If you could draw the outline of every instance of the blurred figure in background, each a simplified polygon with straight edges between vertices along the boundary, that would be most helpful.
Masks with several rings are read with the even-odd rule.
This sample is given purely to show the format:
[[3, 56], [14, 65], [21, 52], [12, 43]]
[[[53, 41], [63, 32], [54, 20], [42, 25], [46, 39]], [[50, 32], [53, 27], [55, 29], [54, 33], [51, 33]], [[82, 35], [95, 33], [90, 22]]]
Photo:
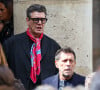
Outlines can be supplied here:
[[5, 55], [3, 51], [2, 45], [0, 43], [0, 90], [25, 90], [23, 85], [19, 80], [15, 79], [15, 78], [12, 72], [9, 68], [7, 63]]
[[3, 21], [4, 25], [3, 29], [2, 30], [1, 32], [0, 30], [0, 42], [2, 43], [7, 39], [13, 35], [13, 1], [11, 0], [0, 0], [0, 20]]
[[92, 82], [91, 80], [92, 83], [90, 85], [90, 90], [100, 90], [100, 72], [96, 72], [94, 76], [93, 77]]
[[0, 65], [3, 65], [8, 66], [4, 52], [1, 44], [0, 45]]
[[96, 65], [95, 69], [96, 67], [95, 72], [93, 72], [86, 76], [85, 84], [85, 88], [86, 90], [90, 90], [90, 87], [92, 83], [92, 80], [94, 76], [97, 72], [100, 72], [100, 59], [99, 57], [96, 61]]
[[2, 20], [0, 20], [0, 31], [1, 33], [4, 27], [4, 21]]
[[[39, 85], [41, 86], [37, 86], [35, 89], [36, 90], [57, 90], [55, 88], [49, 85]], [[34, 90], [34, 89], [33, 89], [33, 90]]]
[[85, 90], [85, 87], [81, 85], [79, 85], [75, 87], [70, 87], [68, 86], [63, 89], [64, 90]]
[[75, 87], [75, 90], [85, 90], [85, 87], [81, 85], [77, 85], [79, 86]]
[[96, 71], [95, 69], [96, 72], [100, 71], [100, 59], [99, 57], [96, 61]]
[[64, 90], [73, 90], [73, 88], [69, 86], [67, 86], [62, 89]]
[[15, 79], [15, 78], [12, 72], [7, 66], [1, 65], [0, 66], [0, 90], [25, 90], [23, 85], [19, 80]]
[[85, 83], [85, 88], [86, 90], [90, 90], [90, 86], [92, 82], [93, 77], [95, 74], [95, 72], [91, 73], [90, 74], [86, 76]]

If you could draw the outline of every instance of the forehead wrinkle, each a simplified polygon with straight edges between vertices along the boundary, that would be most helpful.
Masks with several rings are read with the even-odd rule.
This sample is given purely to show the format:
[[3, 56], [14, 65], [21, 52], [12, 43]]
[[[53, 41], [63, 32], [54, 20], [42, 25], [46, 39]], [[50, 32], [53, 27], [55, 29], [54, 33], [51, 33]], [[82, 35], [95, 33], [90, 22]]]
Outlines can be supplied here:
[[60, 55], [60, 59], [64, 60], [67, 59], [74, 59], [74, 55], [71, 53], [67, 53], [61, 52]]
[[43, 12], [33, 12], [31, 13], [30, 14], [31, 18], [42, 18], [40, 17], [45, 18], [45, 13]]

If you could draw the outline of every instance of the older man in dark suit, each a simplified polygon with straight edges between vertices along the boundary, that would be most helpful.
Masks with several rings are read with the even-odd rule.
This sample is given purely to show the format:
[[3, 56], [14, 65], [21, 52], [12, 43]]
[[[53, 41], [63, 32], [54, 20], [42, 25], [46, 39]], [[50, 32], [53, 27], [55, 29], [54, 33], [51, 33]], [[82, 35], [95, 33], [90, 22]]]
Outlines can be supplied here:
[[56, 90], [61, 90], [66, 86], [70, 86], [74, 87], [78, 85], [84, 85], [85, 81], [85, 77], [75, 73], [74, 70], [76, 63], [76, 56], [74, 51], [70, 48], [63, 48], [61, 49], [56, 52], [55, 59], [55, 64], [58, 69], [59, 69], [59, 73], [46, 79], [42, 81], [42, 84], [46, 84], [54, 86], [56, 88], [58, 89]]

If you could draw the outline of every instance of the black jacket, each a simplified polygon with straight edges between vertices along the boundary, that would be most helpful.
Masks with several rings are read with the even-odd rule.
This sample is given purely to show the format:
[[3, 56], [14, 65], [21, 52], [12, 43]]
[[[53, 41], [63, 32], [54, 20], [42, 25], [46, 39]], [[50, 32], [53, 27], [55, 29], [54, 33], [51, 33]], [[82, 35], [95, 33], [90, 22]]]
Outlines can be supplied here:
[[30, 79], [31, 62], [30, 58], [30, 54], [31, 46], [33, 43], [34, 42], [30, 40], [26, 33], [27, 32], [23, 33], [18, 35], [16, 35], [8, 39], [4, 44], [4, 49], [7, 59], [9, 67], [11, 68], [14, 73], [14, 74], [17, 79], [21, 79], [22, 82], [27, 90], [30, 90], [36, 86], [40, 84], [41, 84], [41, 80], [42, 80], [48, 77], [57, 73], [57, 70], [54, 63], [54, 59], [55, 53], [60, 47], [56, 42], [45, 35], [44, 35], [42, 40], [41, 41], [41, 49], [42, 59], [40, 63], [41, 63], [41, 72], [40, 76], [37, 76], [38, 80], [36, 84], [33, 84], [33, 83]]
[[2, 31], [0, 33], [0, 41], [3, 45], [3, 42], [13, 35], [14, 34], [13, 31], [14, 33], [13, 23], [9, 21], [9, 22], [4, 23], [4, 27]]

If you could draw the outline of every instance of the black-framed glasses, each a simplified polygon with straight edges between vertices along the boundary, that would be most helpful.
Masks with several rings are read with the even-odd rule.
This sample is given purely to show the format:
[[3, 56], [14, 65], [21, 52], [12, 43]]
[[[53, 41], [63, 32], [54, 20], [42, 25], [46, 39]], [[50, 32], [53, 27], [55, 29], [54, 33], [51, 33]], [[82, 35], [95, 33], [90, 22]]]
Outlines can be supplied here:
[[1, 8], [0, 11], [3, 12], [5, 10]]
[[39, 23], [40, 20], [42, 24], [45, 24], [47, 22], [47, 18], [29, 18], [35, 23]]

